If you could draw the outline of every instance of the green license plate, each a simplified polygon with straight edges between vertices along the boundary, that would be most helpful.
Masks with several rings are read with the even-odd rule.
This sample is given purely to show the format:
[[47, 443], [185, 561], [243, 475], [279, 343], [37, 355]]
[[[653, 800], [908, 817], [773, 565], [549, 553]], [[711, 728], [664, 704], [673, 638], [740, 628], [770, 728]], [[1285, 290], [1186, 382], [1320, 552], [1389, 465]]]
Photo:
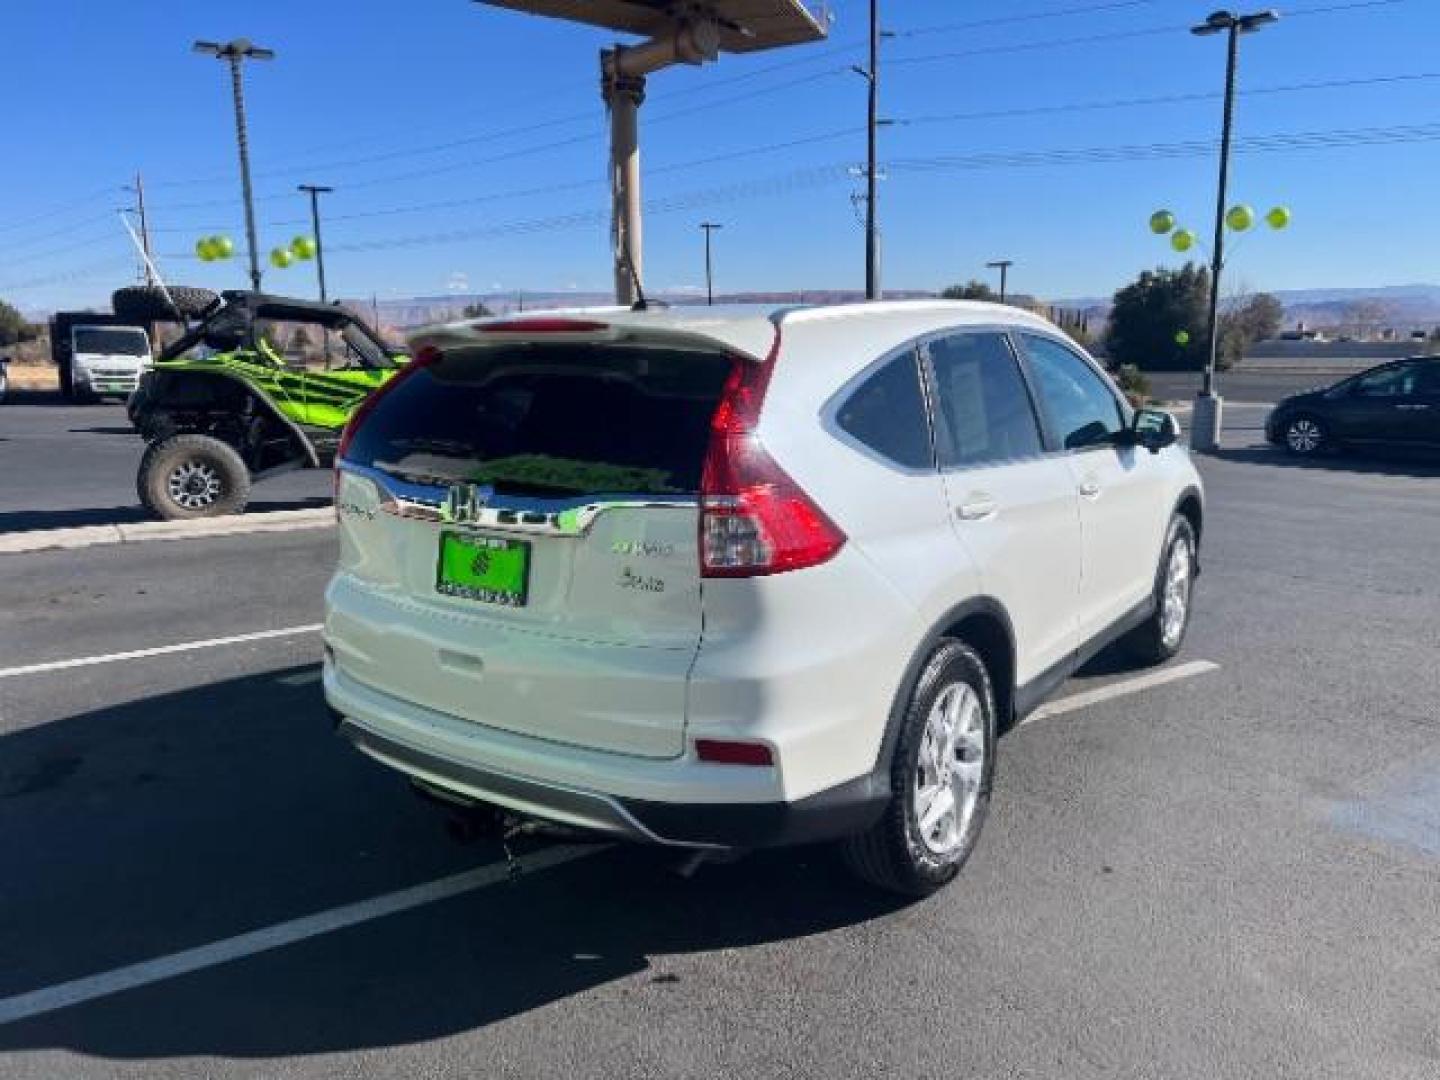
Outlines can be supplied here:
[[437, 591], [447, 595], [514, 607], [524, 606], [527, 601], [530, 543], [523, 541], [445, 532], [441, 534], [437, 576]]

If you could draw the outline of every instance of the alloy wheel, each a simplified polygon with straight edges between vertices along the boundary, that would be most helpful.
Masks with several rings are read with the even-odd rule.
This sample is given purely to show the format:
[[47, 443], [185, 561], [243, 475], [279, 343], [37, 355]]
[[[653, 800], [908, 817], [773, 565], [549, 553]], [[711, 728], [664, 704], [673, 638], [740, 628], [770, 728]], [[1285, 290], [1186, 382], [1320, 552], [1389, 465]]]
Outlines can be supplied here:
[[192, 459], [179, 463], [171, 472], [167, 479], [167, 491], [171, 499], [178, 505], [188, 510], [201, 510], [213, 505], [220, 497], [223, 487], [221, 479], [215, 468], [205, 461]]
[[917, 827], [922, 843], [934, 855], [945, 857], [957, 851], [963, 844], [978, 805], [985, 765], [985, 715], [979, 696], [969, 684], [957, 681], [946, 686], [936, 697], [928, 715], [919, 751], [912, 796]]

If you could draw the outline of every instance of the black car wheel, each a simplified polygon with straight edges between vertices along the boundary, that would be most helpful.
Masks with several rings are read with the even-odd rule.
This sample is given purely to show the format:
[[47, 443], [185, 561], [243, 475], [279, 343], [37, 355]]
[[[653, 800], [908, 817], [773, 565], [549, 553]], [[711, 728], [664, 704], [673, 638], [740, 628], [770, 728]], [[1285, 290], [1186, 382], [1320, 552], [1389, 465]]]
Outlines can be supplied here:
[[137, 492], [145, 508], [167, 521], [242, 513], [248, 500], [251, 479], [245, 463], [231, 446], [215, 438], [196, 434], [180, 434], [151, 444], [144, 454], [137, 474]]
[[1311, 456], [1326, 448], [1329, 439], [1325, 426], [1318, 418], [1308, 415], [1299, 415], [1287, 420], [1283, 430], [1284, 444], [1289, 452], [1298, 456]]

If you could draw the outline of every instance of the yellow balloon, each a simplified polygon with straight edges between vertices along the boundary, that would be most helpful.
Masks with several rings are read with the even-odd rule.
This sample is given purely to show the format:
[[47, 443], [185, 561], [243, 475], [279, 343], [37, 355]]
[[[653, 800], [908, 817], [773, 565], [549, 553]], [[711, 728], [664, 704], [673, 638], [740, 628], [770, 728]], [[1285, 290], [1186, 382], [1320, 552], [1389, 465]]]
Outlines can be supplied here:
[[1275, 206], [1266, 215], [1266, 222], [1272, 228], [1278, 230], [1284, 229], [1290, 224], [1291, 214], [1287, 207]]
[[1190, 250], [1193, 246], [1196, 240], [1194, 233], [1189, 230], [1182, 229], [1175, 232], [1171, 237], [1171, 245], [1174, 250], [1178, 252], [1184, 252]]
[[1152, 214], [1149, 220], [1149, 226], [1152, 232], [1159, 235], [1169, 234], [1175, 227], [1176, 223], [1175, 215], [1167, 210], [1159, 210]]
[[1230, 229], [1239, 233], [1247, 230], [1253, 226], [1255, 219], [1254, 210], [1246, 204], [1237, 204], [1228, 211], [1226, 217], [1226, 223]]
[[219, 259], [225, 259], [231, 257], [234, 251], [234, 243], [228, 236], [217, 235], [210, 238], [213, 257]]
[[295, 258], [305, 260], [313, 258], [316, 253], [316, 245], [313, 239], [307, 236], [301, 235], [295, 237], [292, 241], [290, 249]]
[[213, 260], [216, 256], [210, 238], [202, 238], [195, 243], [195, 251], [198, 258], [202, 261], [208, 262]]
[[1174, 338], [1175, 342], [1182, 347], [1187, 346], [1190, 342], [1190, 335], [1188, 331], [1184, 329], [1180, 329], [1175, 333]]
[[293, 261], [293, 257], [290, 251], [286, 248], [276, 247], [271, 250], [270, 255], [270, 262], [277, 268], [285, 268], [291, 265]]

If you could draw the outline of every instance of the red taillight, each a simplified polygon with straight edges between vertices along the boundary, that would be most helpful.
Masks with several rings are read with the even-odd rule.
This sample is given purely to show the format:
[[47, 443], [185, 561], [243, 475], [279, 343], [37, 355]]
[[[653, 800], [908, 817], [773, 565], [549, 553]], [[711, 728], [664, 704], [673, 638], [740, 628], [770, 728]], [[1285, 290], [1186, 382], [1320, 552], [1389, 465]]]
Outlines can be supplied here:
[[478, 324], [473, 327], [477, 332], [488, 333], [524, 334], [533, 333], [595, 333], [609, 329], [608, 325], [600, 322], [554, 317], [538, 317], [527, 319], [516, 319]]
[[437, 362], [441, 355], [440, 351], [431, 345], [417, 351], [411, 360], [394, 376], [362, 400], [344, 427], [336, 452], [336, 462], [344, 457], [355, 434], [382, 398], [393, 391], [407, 378]]
[[831, 559], [845, 543], [845, 535], [769, 455], [754, 433], [779, 347], [779, 332], [768, 358], [761, 364], [737, 361], [712, 420], [710, 439], [702, 473], [699, 539], [702, 577], [747, 577], [767, 575], [818, 565]]
[[773, 753], [768, 745], [761, 743], [708, 739], [697, 739], [695, 743], [696, 756], [701, 762], [759, 767], [769, 767], [773, 765]]

